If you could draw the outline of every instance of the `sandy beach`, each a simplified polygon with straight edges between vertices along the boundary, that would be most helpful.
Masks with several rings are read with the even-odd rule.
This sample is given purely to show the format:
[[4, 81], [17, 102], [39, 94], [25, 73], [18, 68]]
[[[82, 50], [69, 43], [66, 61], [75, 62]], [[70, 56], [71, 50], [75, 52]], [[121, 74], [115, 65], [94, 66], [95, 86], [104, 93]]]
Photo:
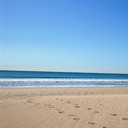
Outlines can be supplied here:
[[13, 89], [1, 88], [0, 91], [0, 128], [127, 128], [128, 126], [128, 87], [101, 87], [92, 88], [94, 87], [88, 88], [89, 87], [85, 88], [11, 88]]

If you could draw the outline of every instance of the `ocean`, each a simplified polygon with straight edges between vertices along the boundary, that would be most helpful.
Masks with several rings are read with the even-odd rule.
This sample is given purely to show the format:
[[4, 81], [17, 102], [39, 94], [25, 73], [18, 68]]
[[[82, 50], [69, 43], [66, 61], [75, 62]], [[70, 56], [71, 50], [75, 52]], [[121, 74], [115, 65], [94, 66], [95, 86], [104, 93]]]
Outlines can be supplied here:
[[47, 87], [103, 87], [128, 86], [128, 74], [121, 74], [103, 73], [88, 73], [62, 72], [53, 72], [29, 71], [8, 71], [0, 70], [0, 88], [24, 88]]

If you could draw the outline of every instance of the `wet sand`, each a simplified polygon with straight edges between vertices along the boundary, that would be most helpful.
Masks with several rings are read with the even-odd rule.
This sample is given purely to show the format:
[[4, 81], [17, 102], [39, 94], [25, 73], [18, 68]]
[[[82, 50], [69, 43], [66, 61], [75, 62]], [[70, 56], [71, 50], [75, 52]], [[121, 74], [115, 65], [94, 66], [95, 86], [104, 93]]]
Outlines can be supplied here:
[[28, 88], [24, 88], [4, 89], [0, 88], [0, 128], [127, 128], [128, 126], [128, 87], [101, 87], [95, 88], [90, 88]]

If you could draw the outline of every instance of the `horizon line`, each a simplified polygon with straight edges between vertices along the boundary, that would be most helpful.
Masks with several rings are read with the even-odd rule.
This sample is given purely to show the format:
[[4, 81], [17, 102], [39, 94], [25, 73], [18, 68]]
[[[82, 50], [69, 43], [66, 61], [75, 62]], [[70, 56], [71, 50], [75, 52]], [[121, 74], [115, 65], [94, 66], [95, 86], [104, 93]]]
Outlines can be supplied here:
[[42, 71], [36, 70], [0, 70], [1, 71], [19, 71], [23, 72], [21, 71], [26, 72], [24, 71], [29, 72], [56, 72], [60, 73], [58, 72], [63, 73], [88, 73], [101, 74], [123, 74], [128, 75], [128, 73], [120, 73], [106, 72], [83, 72], [71, 71], [72, 72], [68, 71], [44, 71], [40, 70]]

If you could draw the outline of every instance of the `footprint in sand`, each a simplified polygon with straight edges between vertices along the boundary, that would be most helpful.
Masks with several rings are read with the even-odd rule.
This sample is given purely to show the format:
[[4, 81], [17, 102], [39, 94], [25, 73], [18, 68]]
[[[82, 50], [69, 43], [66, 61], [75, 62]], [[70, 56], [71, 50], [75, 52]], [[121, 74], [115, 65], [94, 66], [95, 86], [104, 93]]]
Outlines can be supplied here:
[[54, 108], [54, 106], [49, 106], [49, 108]]
[[122, 118], [122, 120], [128, 120], [128, 118], [124, 118], [126, 117]]
[[32, 103], [32, 100], [27, 100], [27, 103]]
[[63, 111], [59, 111], [60, 114], [66, 113]]
[[74, 107], [79, 108], [81, 107], [77, 105]]
[[88, 124], [94, 125], [96, 123], [92, 122], [88, 122]]
[[117, 116], [117, 114], [111, 114], [109, 115], [116, 116]]
[[68, 116], [72, 116], [71, 117], [76, 115], [68, 114]]
[[73, 118], [73, 120], [80, 120], [80, 118]]
[[[52, 106], [49, 104], [44, 105], [47, 106], [50, 108], [54, 108], [54, 106]], [[39, 103], [40, 104], [35, 104], [37, 105], [41, 104]]]
[[91, 110], [91, 108], [88, 108], [88, 110]]
[[94, 113], [99, 113], [99, 111], [94, 111]]

